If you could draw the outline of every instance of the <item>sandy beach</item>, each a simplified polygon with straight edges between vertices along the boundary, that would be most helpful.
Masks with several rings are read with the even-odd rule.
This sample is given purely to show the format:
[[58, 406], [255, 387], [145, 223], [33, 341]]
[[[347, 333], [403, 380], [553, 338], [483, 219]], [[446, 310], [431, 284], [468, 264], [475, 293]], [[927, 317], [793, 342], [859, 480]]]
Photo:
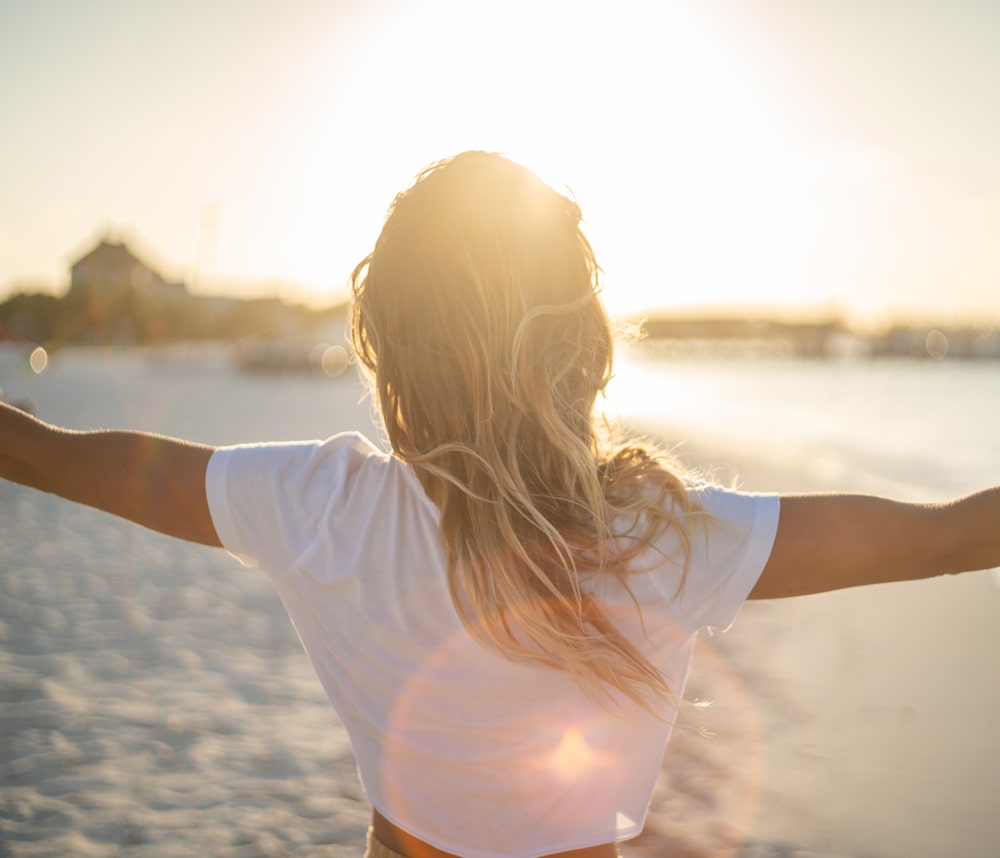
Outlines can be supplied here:
[[[357, 782], [348, 738], [320, 689], [270, 583], [219, 551], [194, 547], [9, 484], [0, 488], [0, 856], [360, 856], [370, 809]], [[732, 631], [701, 641], [687, 695], [712, 705], [693, 710], [670, 744], [645, 834], [623, 847], [624, 856], [883, 858], [926, 856], [992, 857], [1000, 845], [1000, 817], [991, 807], [1000, 791], [1000, 746], [992, 732], [1000, 714], [998, 673], [1000, 589], [988, 572], [954, 578], [745, 606]], [[222, 370], [149, 373], [141, 363], [114, 369], [103, 382], [96, 362], [81, 369], [56, 364], [51, 377], [30, 391], [42, 417], [81, 428], [100, 425], [134, 426], [216, 443], [319, 435], [372, 426], [354, 379], [290, 382], [231, 378]], [[726, 450], [686, 452], [694, 463], [734, 466], [748, 490], [859, 490], [864, 486], [802, 484], [801, 477], [766, 461], [731, 461]], [[219, 407], [219, 384], [225, 384], [225, 409]]]

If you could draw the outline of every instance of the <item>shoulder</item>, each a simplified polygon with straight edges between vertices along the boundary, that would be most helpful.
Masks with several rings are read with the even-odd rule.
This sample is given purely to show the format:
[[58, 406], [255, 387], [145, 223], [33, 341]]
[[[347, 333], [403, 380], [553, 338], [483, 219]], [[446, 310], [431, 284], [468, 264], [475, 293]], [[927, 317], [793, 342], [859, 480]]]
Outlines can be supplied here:
[[675, 608], [691, 629], [706, 627], [727, 628], [764, 569], [773, 546], [777, 529], [780, 505], [778, 495], [746, 492], [706, 482], [692, 482], [688, 487], [688, 506], [677, 528], [670, 528], [664, 536], [672, 557], [682, 562], [684, 572], [679, 580], [671, 576], [669, 596], [676, 599]]
[[315, 475], [355, 471], [364, 464], [386, 463], [390, 457], [359, 432], [346, 432], [321, 440], [257, 443], [220, 447], [213, 452], [210, 468], [217, 474], [231, 476], [242, 473], [251, 478], [279, 478], [286, 484], [312, 479]]
[[776, 525], [780, 502], [779, 496], [774, 493], [748, 492], [714, 483], [702, 481], [693, 481], [686, 486], [690, 499], [694, 508], [704, 513], [703, 519], [707, 522], [724, 522], [750, 529], [763, 526]]
[[416, 483], [403, 464], [359, 433], [349, 432], [323, 440], [253, 444], [219, 448], [213, 453], [206, 476], [206, 487], [211, 513], [222, 544], [236, 555], [256, 559], [269, 568], [284, 569], [322, 530], [352, 530], [386, 506], [391, 495], [399, 492], [403, 480]]
[[429, 502], [411, 466], [375, 444], [360, 432], [345, 432], [323, 440], [256, 444], [219, 448], [213, 456], [209, 469], [209, 483], [224, 489], [230, 497], [247, 493], [263, 493], [283, 502], [290, 509], [334, 512], [349, 507], [356, 512], [368, 505], [416, 496]]
[[392, 467], [392, 458], [360, 433], [347, 432], [322, 440], [260, 443], [221, 447], [214, 451], [208, 465], [206, 480], [210, 497], [223, 498], [239, 503], [243, 497], [279, 497], [297, 507], [309, 506], [313, 502], [323, 504], [324, 500], [357, 484], [359, 480], [371, 479], [380, 471]]

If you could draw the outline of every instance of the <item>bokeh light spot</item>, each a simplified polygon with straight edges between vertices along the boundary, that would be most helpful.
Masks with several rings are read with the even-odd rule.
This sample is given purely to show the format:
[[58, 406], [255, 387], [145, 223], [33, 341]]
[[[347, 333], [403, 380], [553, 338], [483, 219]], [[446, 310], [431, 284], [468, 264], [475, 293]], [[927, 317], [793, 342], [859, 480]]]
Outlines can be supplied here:
[[45, 371], [48, 363], [48, 356], [46, 351], [43, 347], [39, 346], [32, 351], [29, 357], [29, 364], [33, 372], [40, 374]]
[[949, 348], [949, 342], [947, 336], [939, 330], [932, 330], [927, 335], [925, 344], [928, 355], [935, 359], [942, 359], [947, 355]]
[[330, 377], [336, 377], [342, 374], [346, 370], [348, 363], [348, 355], [346, 349], [338, 345], [334, 345], [325, 349], [321, 358], [321, 367], [324, 374]]

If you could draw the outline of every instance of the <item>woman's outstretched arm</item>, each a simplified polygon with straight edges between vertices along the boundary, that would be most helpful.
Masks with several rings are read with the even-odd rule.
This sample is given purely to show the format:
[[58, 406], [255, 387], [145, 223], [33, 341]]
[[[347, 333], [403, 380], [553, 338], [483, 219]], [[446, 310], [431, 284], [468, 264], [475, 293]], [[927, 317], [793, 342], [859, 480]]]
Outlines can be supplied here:
[[783, 497], [777, 534], [771, 556], [750, 598], [766, 599], [808, 594], [868, 584], [917, 579], [1000, 566], [1000, 487], [994, 487], [946, 504], [910, 504], [872, 497], [849, 495], [808, 495]]
[[205, 473], [213, 448], [168, 438], [136, 432], [112, 431], [81, 432], [59, 429], [0, 402], [0, 477], [114, 514], [154, 530], [189, 541], [214, 546], [220, 545], [208, 507], [205, 488]]

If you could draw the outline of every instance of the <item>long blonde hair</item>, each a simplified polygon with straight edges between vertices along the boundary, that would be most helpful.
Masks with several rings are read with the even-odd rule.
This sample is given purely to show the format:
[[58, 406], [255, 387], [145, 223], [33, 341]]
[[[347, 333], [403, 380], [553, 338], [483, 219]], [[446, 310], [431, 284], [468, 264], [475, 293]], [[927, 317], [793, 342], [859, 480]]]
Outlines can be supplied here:
[[695, 507], [676, 468], [661, 455], [639, 443], [614, 447], [601, 437], [595, 419], [595, 401], [610, 379], [613, 344], [611, 325], [598, 293], [600, 270], [580, 224], [580, 208], [523, 167], [493, 152], [466, 152], [427, 167], [393, 202], [374, 250], [354, 270], [351, 323], [354, 349], [374, 388], [393, 453], [414, 467], [424, 488], [441, 511], [440, 530], [447, 556], [451, 597], [467, 629], [513, 659], [529, 659], [568, 671], [585, 690], [605, 697], [610, 685], [652, 711], [658, 698], [673, 698], [660, 672], [617, 630], [583, 584], [591, 573], [613, 575], [625, 584], [637, 557], [680, 515]]

